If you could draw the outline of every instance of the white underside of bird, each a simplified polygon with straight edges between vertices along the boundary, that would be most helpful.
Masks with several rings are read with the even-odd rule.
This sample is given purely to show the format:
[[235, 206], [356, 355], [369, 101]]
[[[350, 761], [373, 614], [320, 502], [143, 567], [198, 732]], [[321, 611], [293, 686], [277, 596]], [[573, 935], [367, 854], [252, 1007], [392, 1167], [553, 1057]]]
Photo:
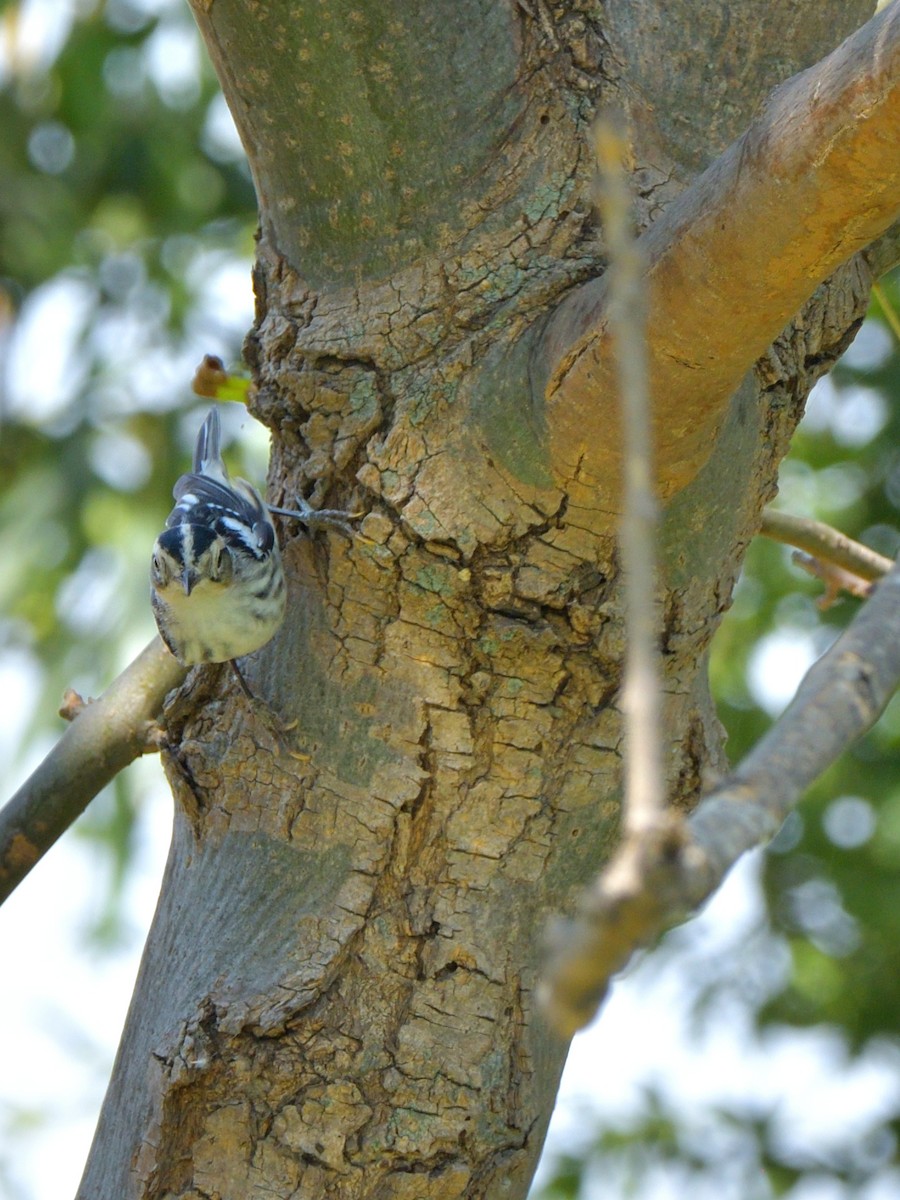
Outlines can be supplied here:
[[[265, 615], [259, 614], [251, 623], [247, 619], [246, 607], [236, 603], [235, 586], [200, 579], [187, 595], [179, 579], [173, 579], [169, 586], [154, 592], [153, 603], [160, 629], [165, 631], [165, 639], [177, 657], [187, 664], [236, 659], [255, 651], [272, 638], [283, 620], [284, 604], [269, 602]], [[210, 629], [215, 629], [215, 657], [209, 653]]]

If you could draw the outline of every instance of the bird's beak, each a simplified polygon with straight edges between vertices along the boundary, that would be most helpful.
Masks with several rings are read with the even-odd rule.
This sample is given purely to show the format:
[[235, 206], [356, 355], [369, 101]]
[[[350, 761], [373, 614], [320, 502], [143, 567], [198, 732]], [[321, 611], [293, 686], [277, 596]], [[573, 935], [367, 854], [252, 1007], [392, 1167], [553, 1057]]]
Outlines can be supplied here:
[[181, 577], [184, 590], [186, 595], [190, 595], [192, 590], [199, 580], [199, 576], [196, 571], [189, 567], [185, 567]]

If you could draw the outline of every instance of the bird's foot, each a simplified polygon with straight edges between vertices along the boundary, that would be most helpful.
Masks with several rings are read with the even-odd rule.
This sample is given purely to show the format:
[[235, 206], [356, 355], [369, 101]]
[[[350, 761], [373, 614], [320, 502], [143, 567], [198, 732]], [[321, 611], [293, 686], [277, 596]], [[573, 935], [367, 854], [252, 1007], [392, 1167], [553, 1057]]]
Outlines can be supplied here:
[[351, 539], [356, 536], [356, 531], [351, 523], [361, 517], [363, 513], [350, 513], [343, 510], [327, 509], [315, 509], [301, 496], [297, 496], [298, 508], [294, 510], [268, 505], [270, 513], [301, 522], [312, 535], [321, 529], [330, 528], [335, 529]]

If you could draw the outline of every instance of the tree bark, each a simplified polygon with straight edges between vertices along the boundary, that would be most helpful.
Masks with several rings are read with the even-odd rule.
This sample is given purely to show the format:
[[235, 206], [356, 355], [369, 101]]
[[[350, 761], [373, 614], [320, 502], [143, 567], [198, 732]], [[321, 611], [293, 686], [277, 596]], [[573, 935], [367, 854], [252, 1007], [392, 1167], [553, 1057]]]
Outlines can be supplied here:
[[[622, 628], [611, 495], [558, 471], [549, 450], [555, 417], [534, 387], [548, 322], [565, 296], [602, 273], [603, 247], [592, 211], [588, 126], [598, 102], [623, 102], [633, 114], [640, 225], [661, 222], [675, 197], [744, 126], [769, 88], [826, 54], [865, 17], [868, 4], [762, 2], [724, 13], [719, 5], [528, 3], [323, 0], [316, 4], [198, 0], [195, 12], [248, 151], [261, 203], [256, 325], [245, 348], [257, 380], [256, 412], [274, 434], [269, 499], [289, 505], [295, 493], [366, 512], [358, 539], [288, 540], [289, 613], [282, 633], [243, 668], [262, 705], [253, 708], [218, 668], [195, 670], [167, 715], [176, 826], [162, 893], [81, 1195], [86, 1198], [187, 1197], [402, 1200], [526, 1196], [567, 1050], [534, 1013], [541, 930], [549, 913], [567, 908], [618, 837]], [[822, 287], [722, 411], [706, 450], [668, 495], [663, 546], [666, 774], [671, 804], [693, 806], [705, 771], [722, 765], [720, 733], [706, 685], [705, 654], [809, 388], [849, 342], [865, 311], [870, 272], [857, 257]], [[592, 414], [588, 441], [616, 449], [606, 417]]]
[[[862, 28], [823, 61], [776, 89], [745, 133], [692, 184], [646, 234], [651, 390], [657, 401], [655, 426], [661, 495], [667, 499], [691, 480], [707, 457], [733, 392], [743, 376], [809, 295], [811, 279], [818, 282], [885, 231], [895, 219], [900, 188], [900, 10], [891, 6]], [[610, 426], [617, 423], [608, 340], [604, 276], [577, 289], [557, 308], [541, 349], [549, 359], [546, 390], [552, 459], [557, 477], [577, 480], [587, 492], [616, 497], [620, 470], [617, 432], [598, 445], [588, 434], [599, 416]]]

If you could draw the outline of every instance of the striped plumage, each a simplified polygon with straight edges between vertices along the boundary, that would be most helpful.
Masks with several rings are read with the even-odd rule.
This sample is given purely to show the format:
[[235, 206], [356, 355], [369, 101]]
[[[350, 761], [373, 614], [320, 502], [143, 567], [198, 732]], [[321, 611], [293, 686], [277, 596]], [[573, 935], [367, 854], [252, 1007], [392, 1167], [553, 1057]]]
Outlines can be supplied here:
[[278, 542], [266, 506], [258, 492], [243, 479], [230, 479], [221, 457], [219, 412], [210, 410], [196, 441], [192, 473], [180, 477], [174, 488], [175, 505], [154, 547], [151, 569], [151, 600], [160, 635], [173, 654], [185, 665], [233, 660], [253, 652], [271, 639], [284, 619], [285, 587]]

